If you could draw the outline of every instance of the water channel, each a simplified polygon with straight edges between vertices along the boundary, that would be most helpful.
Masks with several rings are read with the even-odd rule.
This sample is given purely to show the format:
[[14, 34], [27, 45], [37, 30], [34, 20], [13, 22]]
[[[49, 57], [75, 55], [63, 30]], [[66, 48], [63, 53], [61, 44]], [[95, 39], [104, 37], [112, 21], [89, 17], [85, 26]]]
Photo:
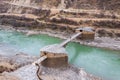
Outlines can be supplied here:
[[[92, 74], [97, 76], [102, 77], [103, 80], [120, 80], [120, 51], [115, 51], [103, 49], [92, 47], [80, 45], [81, 44], [71, 42], [71, 43], [68, 44], [66, 48], [67, 51], [69, 56], [69, 61], [70, 63], [75, 65], [75, 66], [84, 68], [86, 71]], [[27, 53], [31, 55], [38, 56], [40, 55], [40, 49], [45, 46], [48, 45], [62, 42], [62, 40], [57, 38], [52, 37], [45, 35], [40, 35], [26, 36], [25, 34], [16, 32], [14, 31], [10, 31], [0, 30], [0, 53], [5, 55], [9, 55], [13, 54], [13, 55], [19, 52]]]

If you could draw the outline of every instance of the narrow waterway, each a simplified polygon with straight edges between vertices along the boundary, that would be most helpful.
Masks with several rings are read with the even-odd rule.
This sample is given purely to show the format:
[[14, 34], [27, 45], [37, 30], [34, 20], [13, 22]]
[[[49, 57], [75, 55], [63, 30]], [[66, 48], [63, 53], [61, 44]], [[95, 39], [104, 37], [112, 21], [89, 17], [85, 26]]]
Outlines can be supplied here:
[[[91, 73], [97, 76], [99, 76], [103, 78], [103, 80], [120, 80], [120, 53], [119, 51], [115, 51], [102, 49], [91, 47], [80, 45], [76, 43], [69, 43], [66, 48], [67, 51], [69, 56], [69, 62], [72, 64], [76, 65], [76, 66], [84, 68], [87, 72]], [[25, 34], [11, 31], [7, 31], [1, 30], [0, 33], [0, 53], [6, 55], [13, 55], [20, 52], [27, 53], [31, 55], [39, 56], [40, 54], [40, 49], [45, 46], [48, 45], [58, 43], [59, 43], [63, 40], [57, 39], [59, 38], [50, 37], [46, 35], [42, 35], [26, 36]]]

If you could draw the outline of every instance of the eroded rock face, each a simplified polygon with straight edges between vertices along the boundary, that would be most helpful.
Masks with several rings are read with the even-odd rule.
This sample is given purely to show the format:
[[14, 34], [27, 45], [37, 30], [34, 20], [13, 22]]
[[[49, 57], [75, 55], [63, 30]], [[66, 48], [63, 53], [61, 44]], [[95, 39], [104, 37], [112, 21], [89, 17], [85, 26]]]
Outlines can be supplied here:
[[10, 59], [9, 58], [4, 56], [0, 56], [0, 73], [4, 72], [5, 71], [9, 72], [15, 69], [15, 67], [11, 64], [10, 63]]
[[[25, 27], [31, 29], [31, 30], [36, 29], [40, 30], [45, 29], [49, 29], [62, 32], [67, 32], [65, 33], [71, 34], [75, 32], [73, 31], [77, 28], [86, 26], [90, 26], [98, 28], [104, 28], [119, 29], [120, 22], [119, 18], [120, 19], [119, 13], [117, 13], [118, 9], [120, 8], [119, 3], [120, 1], [116, 0], [102, 1], [104, 0], [68, 0], [35, 0], [6, 0], [4, 1], [0, 0], [0, 7], [1, 5], [0, 13], [7, 13], [5, 14], [1, 14], [0, 17], [0, 24], [5, 25], [11, 25], [15, 27], [16, 28], [21, 27]], [[120, 32], [116, 32], [116, 30], [114, 30], [116, 36], [119, 36]], [[109, 33], [107, 34], [110, 36], [113, 34]], [[30, 15], [26, 17], [27, 14], [33, 14], [31, 15]], [[33, 17], [31, 19], [31, 16], [35, 16]], [[13, 15], [13, 14], [17, 14], [18, 15]], [[4, 2], [7, 1], [7, 3]], [[62, 7], [62, 11], [61, 9]]]
[[[0, 1], [0, 13], [4, 13], [7, 12], [8, 8], [9, 10], [10, 5], [6, 5], [3, 1], [3, 0], [1, 0]], [[5, 1], [11, 1], [9, 0], [4, 0]]]
[[0, 80], [21, 80], [17, 77], [12, 75], [8, 75], [0, 74]]
[[9, 72], [15, 70], [15, 66], [7, 62], [0, 62], [0, 73], [4, 72], [5, 71]]
[[33, 57], [25, 54], [17, 54], [17, 55], [9, 57], [1, 56], [0, 57], [0, 73], [2, 73], [6, 71], [6, 72], [10, 72], [15, 70], [26, 65], [33, 63], [34, 61], [38, 59], [37, 57]]
[[[120, 12], [119, 11], [120, 7], [119, 3], [120, 1], [118, 0], [108, 0], [110, 1], [106, 0], [108, 1], [100, 0], [5, 0], [4, 1], [12, 2], [13, 2], [17, 4], [21, 4], [31, 7], [29, 6], [36, 8], [36, 7], [39, 8], [39, 7], [46, 8], [68, 8], [83, 9], [97, 9], [108, 10], [112, 10]], [[5, 9], [9, 8], [4, 6], [2, 6], [1, 7]], [[3, 1], [3, 0], [1, 0], [0, 1], [0, 2], [4, 2]], [[2, 5], [4, 3], [0, 4]], [[18, 13], [20, 11], [19, 9]]]
[[115, 38], [120, 37], [120, 31], [119, 30], [107, 29], [98, 29], [97, 32], [99, 37], [106, 37]]

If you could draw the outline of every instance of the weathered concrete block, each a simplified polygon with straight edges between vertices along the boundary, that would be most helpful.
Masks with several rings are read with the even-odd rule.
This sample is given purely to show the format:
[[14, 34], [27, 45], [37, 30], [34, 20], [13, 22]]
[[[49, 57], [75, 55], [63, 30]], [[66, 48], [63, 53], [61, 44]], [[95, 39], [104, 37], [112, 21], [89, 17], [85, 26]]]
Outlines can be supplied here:
[[[57, 45], [50, 45], [52, 46], [48, 46], [41, 50], [41, 56], [40, 54], [41, 57], [46, 55], [47, 57], [47, 59], [42, 62], [41, 65], [43, 65], [45, 67], [55, 68], [66, 67], [68, 64], [68, 56], [65, 52], [63, 47], [61, 48], [62, 47], [57, 47]], [[52, 49], [53, 49], [53, 50], [52, 51]]]
[[86, 27], [77, 29], [76, 30], [77, 33], [82, 32], [82, 34], [76, 38], [83, 40], [94, 40], [95, 36], [95, 29], [91, 27]]

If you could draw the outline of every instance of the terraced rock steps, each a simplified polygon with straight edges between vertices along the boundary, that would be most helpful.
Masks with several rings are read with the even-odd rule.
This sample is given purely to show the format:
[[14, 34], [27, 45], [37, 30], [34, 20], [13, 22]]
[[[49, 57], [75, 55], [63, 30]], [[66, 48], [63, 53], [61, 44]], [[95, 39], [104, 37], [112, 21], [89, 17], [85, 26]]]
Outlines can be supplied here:
[[[120, 15], [117, 13], [112, 11], [96, 9], [78, 9], [68, 8], [70, 9], [64, 8], [57, 8], [57, 6], [61, 4], [65, 6], [67, 7], [67, 3], [65, 4], [64, 2], [66, 1], [62, 0], [61, 2], [55, 0], [52, 2], [55, 2], [56, 6], [55, 8], [51, 8], [51, 9], [47, 7], [43, 7], [41, 6], [39, 1], [38, 2], [29, 0], [25, 1], [21, 0], [18, 1], [14, 0], [7, 0], [7, 2], [3, 1], [2, 4], [7, 5], [7, 7], [3, 6], [2, 8], [5, 8], [4, 12], [3, 10], [2, 12], [6, 13], [4, 14], [0, 14], [1, 19], [0, 22], [2, 25], [7, 24], [11, 25], [15, 27], [24, 27], [22, 26], [32, 29], [51, 29], [57, 31], [63, 32], [67, 32], [69, 34], [73, 34], [75, 29], [81, 27], [87, 26], [91, 26], [95, 28], [97, 28], [97, 34], [98, 32], [100, 36], [119, 37], [120, 33], [120, 30], [118, 30], [120, 27], [119, 28], [120, 22]], [[42, 1], [41, 3], [50, 4], [52, 4], [48, 1]], [[20, 17], [23, 18], [24, 19], [20, 19], [19, 19]], [[57, 2], [61, 3], [59, 4], [57, 4]], [[27, 21], [28, 19], [29, 21], [29, 22]], [[79, 1], [78, 2], [79, 4]], [[8, 12], [10, 13], [7, 13]]]
[[[0, 14], [1, 19], [0, 22], [2, 24], [9, 24], [16, 27], [26, 27], [31, 28], [44, 29], [46, 28], [54, 30], [67, 31], [72, 34], [76, 28], [87, 26], [91, 26], [96, 28], [98, 29], [97, 31], [100, 35], [104, 29], [105, 33], [106, 34], [108, 34], [111, 38], [111, 34], [113, 37], [114, 35], [119, 37], [120, 31], [118, 30], [120, 27], [119, 28], [120, 22], [120, 17], [117, 13], [115, 14], [114, 12], [114, 14], [108, 11], [102, 12], [104, 11], [96, 10], [88, 10], [68, 9], [60, 10], [62, 9], [39, 9], [41, 10], [36, 10], [33, 14], [32, 12], [28, 13], [21, 14], [15, 13], [4, 13]], [[99, 36], [107, 36], [103, 34]], [[28, 22], [26, 21], [30, 19], [30, 21]], [[109, 34], [110, 32], [110, 36]], [[106, 30], [107, 29], [109, 30]]]

